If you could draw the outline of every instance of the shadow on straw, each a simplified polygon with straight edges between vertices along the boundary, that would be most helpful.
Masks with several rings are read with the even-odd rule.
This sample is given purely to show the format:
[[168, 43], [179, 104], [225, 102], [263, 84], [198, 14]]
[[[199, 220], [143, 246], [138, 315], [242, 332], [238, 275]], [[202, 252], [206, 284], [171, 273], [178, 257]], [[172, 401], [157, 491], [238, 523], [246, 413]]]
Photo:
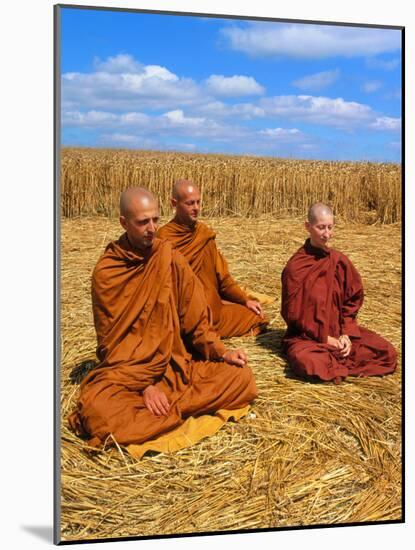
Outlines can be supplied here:
[[256, 336], [256, 341], [262, 348], [267, 349], [275, 353], [282, 358], [285, 359], [285, 356], [282, 350], [282, 340], [285, 330], [281, 329], [269, 328], [266, 331]]
[[289, 366], [285, 354], [282, 349], [282, 339], [285, 333], [285, 329], [269, 329], [256, 337], [256, 341], [262, 348], [270, 350], [284, 361], [284, 374], [286, 378], [314, 384], [319, 383], [323, 382], [316, 377], [303, 377], [294, 373]]
[[88, 359], [81, 362], [76, 365], [71, 371], [69, 377], [73, 385], [74, 384], [80, 384], [87, 374], [92, 370], [98, 365], [97, 361], [92, 359]]

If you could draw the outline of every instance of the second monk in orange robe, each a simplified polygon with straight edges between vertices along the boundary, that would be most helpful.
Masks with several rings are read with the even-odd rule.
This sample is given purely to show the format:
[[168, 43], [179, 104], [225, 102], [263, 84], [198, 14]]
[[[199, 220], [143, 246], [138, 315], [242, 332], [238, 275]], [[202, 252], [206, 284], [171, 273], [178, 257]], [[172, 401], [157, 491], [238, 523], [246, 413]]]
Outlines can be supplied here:
[[260, 303], [252, 299], [242, 290], [229, 273], [228, 264], [216, 245], [216, 234], [207, 226], [198, 220], [200, 209], [200, 192], [194, 184], [187, 180], [180, 180], [174, 185], [172, 203], [176, 210], [175, 218], [162, 227], [158, 233], [158, 237], [171, 241], [174, 247], [184, 255], [203, 286], [208, 304], [212, 315], [212, 323], [215, 330], [221, 337], [243, 336], [249, 334], [255, 335], [264, 330], [267, 324]]
[[299, 375], [313, 377], [325, 381], [331, 380], [338, 384], [347, 376], [363, 376], [391, 374], [396, 368], [397, 354], [392, 345], [376, 333], [358, 325], [356, 317], [363, 302], [364, 295], [361, 277], [350, 260], [339, 251], [329, 248], [328, 243], [333, 232], [334, 220], [331, 208], [321, 203], [316, 203], [309, 210], [306, 228], [310, 235], [303, 246], [291, 257], [282, 273], [282, 315], [287, 324], [287, 330], [283, 340], [283, 346], [292, 369]]

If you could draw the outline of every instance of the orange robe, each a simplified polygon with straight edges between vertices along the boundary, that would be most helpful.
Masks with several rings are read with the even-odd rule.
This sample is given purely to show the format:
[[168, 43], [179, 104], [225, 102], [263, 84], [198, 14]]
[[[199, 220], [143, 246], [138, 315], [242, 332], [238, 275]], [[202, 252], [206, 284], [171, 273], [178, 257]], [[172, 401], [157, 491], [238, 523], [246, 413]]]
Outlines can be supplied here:
[[[334, 249], [326, 251], [312, 246], [308, 238], [304, 245], [291, 257], [282, 273], [282, 304], [281, 313], [288, 326], [283, 341], [283, 346], [292, 369], [301, 376], [313, 376], [323, 380], [331, 380], [337, 377], [381, 375], [391, 373], [396, 369], [397, 355], [393, 346], [379, 335], [358, 325], [356, 317], [364, 298], [362, 282], [359, 274], [351, 262], [345, 255]], [[327, 343], [328, 335], [337, 338], [342, 334], [348, 335], [353, 343], [349, 356], [343, 358], [337, 349]]]
[[207, 302], [212, 314], [212, 323], [216, 332], [222, 337], [242, 336], [248, 334], [256, 335], [264, 329], [268, 322], [250, 310], [244, 305], [249, 298], [230, 275], [227, 262], [216, 246], [215, 233], [202, 222], [197, 222], [193, 228], [170, 221], [159, 230], [158, 234], [160, 238], [169, 240], [185, 256], [193, 270], [200, 280], [204, 288]]
[[[239, 368], [219, 360], [226, 349], [208, 322], [208, 311], [201, 285], [186, 261], [178, 251], [173, 250], [169, 242], [156, 239], [149, 254], [144, 257], [131, 247], [125, 234], [118, 240], [109, 244], [94, 270], [92, 284], [93, 311], [98, 343], [97, 354], [100, 364], [83, 379], [77, 407], [69, 418], [70, 427], [81, 436], [88, 438], [90, 445], [99, 446], [112, 434], [118, 443], [126, 445], [141, 443], [173, 429], [183, 423], [186, 417], [215, 412], [219, 409], [237, 409], [245, 406], [258, 395], [250, 367]], [[152, 383], [167, 395], [170, 405], [168, 416], [155, 416], [144, 405], [142, 390]], [[184, 344], [193, 349], [206, 360], [194, 361]]]

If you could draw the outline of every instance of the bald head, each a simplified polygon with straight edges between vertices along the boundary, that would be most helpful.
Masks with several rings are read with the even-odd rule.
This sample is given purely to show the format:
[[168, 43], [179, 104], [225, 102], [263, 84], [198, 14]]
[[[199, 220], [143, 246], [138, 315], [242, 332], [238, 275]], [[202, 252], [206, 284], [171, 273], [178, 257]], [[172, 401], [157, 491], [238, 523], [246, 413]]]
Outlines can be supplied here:
[[189, 193], [195, 191], [199, 192], [199, 191], [196, 185], [194, 185], [192, 181], [185, 179], [179, 179], [174, 183], [172, 193], [172, 197], [177, 200], [181, 200], [184, 197]]
[[191, 227], [195, 226], [200, 210], [200, 193], [198, 188], [189, 180], [185, 179], [181, 179], [176, 181], [173, 187], [171, 203], [176, 210], [175, 218], [174, 218], [177, 223]]
[[308, 218], [305, 223], [305, 227], [309, 234], [311, 244], [315, 247], [326, 249], [329, 245], [329, 242], [333, 234], [334, 226], [333, 208], [323, 203], [319, 202], [311, 206], [308, 211]]
[[120, 216], [127, 218], [134, 212], [138, 209], [147, 208], [153, 205], [157, 206], [157, 202], [154, 196], [151, 192], [144, 188], [140, 187], [135, 187], [133, 188], [129, 188], [125, 190], [121, 193], [120, 200]]
[[127, 189], [121, 193], [120, 200], [120, 223], [125, 230], [128, 238], [133, 247], [143, 252], [150, 251], [153, 244], [159, 221], [158, 205], [154, 196], [146, 189], [139, 187]]
[[321, 202], [317, 202], [310, 206], [307, 216], [308, 222], [314, 225], [320, 216], [333, 216], [333, 211], [331, 207]]

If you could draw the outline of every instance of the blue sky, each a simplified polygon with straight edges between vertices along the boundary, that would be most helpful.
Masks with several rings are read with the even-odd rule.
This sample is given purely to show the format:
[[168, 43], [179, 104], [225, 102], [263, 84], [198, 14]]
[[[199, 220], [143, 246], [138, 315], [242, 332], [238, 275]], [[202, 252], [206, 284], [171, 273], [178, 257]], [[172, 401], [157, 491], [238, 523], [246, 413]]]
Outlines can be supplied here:
[[400, 30], [244, 20], [61, 8], [62, 144], [71, 146], [105, 147], [274, 156], [288, 158], [401, 162], [401, 34]]

